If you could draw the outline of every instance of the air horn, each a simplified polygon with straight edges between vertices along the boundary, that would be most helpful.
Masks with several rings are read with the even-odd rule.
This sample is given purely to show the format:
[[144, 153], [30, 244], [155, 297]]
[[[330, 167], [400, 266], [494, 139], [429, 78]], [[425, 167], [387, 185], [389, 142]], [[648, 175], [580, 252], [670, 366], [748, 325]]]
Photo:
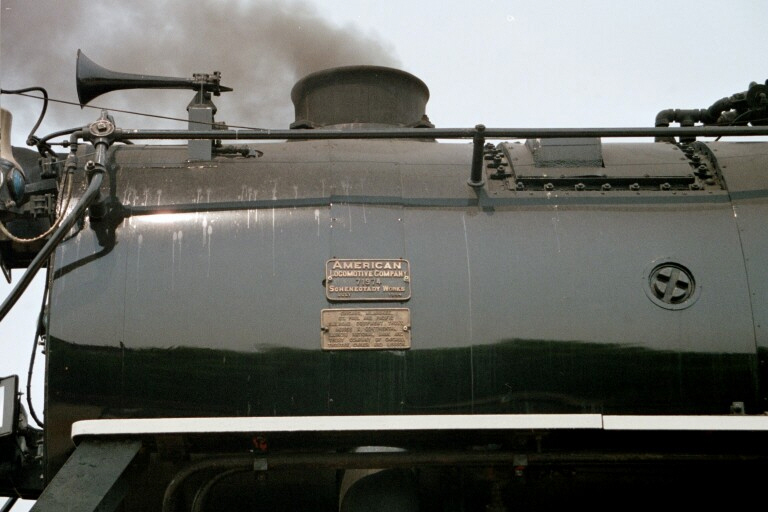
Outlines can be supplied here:
[[78, 49], [76, 69], [76, 86], [79, 100], [81, 107], [96, 97], [115, 90], [140, 88], [189, 89], [203, 93], [212, 93], [217, 97], [222, 92], [233, 91], [230, 87], [220, 86], [221, 73], [216, 71], [211, 74], [193, 74], [193, 78], [178, 78], [126, 73], [112, 71], [100, 66], [87, 57], [82, 51]]

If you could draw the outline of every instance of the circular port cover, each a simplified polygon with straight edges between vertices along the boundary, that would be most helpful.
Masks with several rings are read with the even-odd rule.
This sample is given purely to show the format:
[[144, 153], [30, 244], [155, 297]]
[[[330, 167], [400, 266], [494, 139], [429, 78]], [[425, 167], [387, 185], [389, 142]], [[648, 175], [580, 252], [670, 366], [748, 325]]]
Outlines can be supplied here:
[[700, 290], [691, 271], [685, 266], [669, 259], [655, 261], [644, 273], [644, 289], [647, 296], [657, 305], [663, 308], [673, 310], [684, 309], [694, 304], [698, 298]]

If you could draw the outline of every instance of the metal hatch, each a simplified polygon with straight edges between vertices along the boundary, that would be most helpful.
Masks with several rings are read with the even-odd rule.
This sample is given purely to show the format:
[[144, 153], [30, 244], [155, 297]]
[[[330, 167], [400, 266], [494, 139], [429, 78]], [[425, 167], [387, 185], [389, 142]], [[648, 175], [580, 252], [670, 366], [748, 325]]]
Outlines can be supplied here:
[[603, 146], [598, 138], [581, 138], [577, 139], [529, 139], [524, 143], [504, 143], [496, 156], [502, 169], [509, 165], [509, 172], [504, 172], [503, 176], [512, 190], [539, 191], [567, 190], [572, 191], [663, 191], [717, 189], [724, 188], [715, 163], [699, 155], [699, 150], [686, 153], [677, 146], [669, 144], [648, 144], [641, 153], [632, 145], [619, 143]]

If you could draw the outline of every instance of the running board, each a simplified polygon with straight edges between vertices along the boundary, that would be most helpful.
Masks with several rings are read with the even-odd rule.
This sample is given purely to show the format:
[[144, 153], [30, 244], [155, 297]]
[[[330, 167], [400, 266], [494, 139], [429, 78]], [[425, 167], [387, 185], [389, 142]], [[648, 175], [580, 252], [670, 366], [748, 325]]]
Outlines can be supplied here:
[[77, 443], [81, 438], [92, 436], [122, 436], [172, 434], [279, 433], [404, 432], [412, 431], [511, 430], [583, 430], [628, 431], [748, 431], [759, 432], [768, 431], [768, 415], [751, 416], [741, 415], [705, 415], [649, 416], [582, 414], [516, 414], [510, 415], [414, 415], [392, 416], [347, 416], [166, 418], [85, 420], [72, 424], [72, 440]]

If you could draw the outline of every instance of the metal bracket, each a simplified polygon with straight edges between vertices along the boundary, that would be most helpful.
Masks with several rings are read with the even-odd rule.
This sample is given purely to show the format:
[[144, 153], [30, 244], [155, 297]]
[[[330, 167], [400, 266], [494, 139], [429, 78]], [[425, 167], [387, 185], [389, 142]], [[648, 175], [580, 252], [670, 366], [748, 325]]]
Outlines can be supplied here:
[[[216, 106], [212, 103], [210, 93], [203, 91], [199, 91], [187, 107], [189, 124], [189, 130], [209, 130], [214, 128], [214, 116], [217, 110]], [[213, 140], [188, 140], [188, 159], [191, 161], [206, 161], [211, 160], [212, 154]]]
[[486, 127], [481, 124], [477, 124], [473, 136], [473, 150], [471, 172], [470, 177], [468, 181], [468, 185], [474, 188], [479, 188], [484, 185], [483, 172], [483, 154], [485, 143], [485, 135]]
[[133, 439], [123, 440], [106, 440], [86, 439], [81, 442], [62, 468], [40, 496], [31, 510], [33, 512], [54, 512], [65, 510], [72, 512], [111, 512], [117, 509], [127, 490], [126, 471], [130, 464], [134, 461], [142, 446], [141, 441]]

